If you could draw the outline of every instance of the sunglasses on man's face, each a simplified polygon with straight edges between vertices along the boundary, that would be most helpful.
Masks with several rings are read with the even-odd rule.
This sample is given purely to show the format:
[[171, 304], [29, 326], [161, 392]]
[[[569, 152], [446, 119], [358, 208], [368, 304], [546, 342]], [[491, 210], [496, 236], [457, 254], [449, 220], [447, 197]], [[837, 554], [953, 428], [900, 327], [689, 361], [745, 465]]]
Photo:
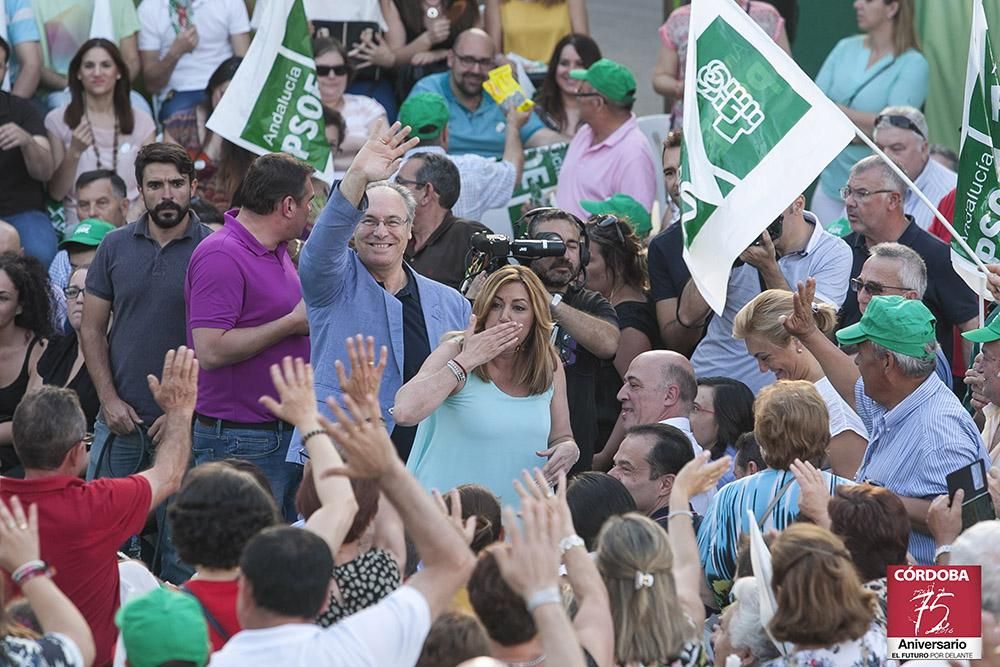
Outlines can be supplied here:
[[317, 75], [320, 77], [324, 77], [328, 76], [332, 73], [336, 76], [344, 76], [348, 73], [349, 69], [345, 63], [340, 65], [317, 65], [316, 68]]

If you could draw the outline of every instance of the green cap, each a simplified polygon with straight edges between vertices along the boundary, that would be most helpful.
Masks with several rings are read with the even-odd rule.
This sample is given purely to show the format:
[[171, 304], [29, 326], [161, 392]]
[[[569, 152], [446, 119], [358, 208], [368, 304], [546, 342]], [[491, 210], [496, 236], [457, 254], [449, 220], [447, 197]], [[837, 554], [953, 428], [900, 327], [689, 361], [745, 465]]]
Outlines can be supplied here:
[[584, 200], [579, 203], [582, 208], [593, 215], [601, 215], [610, 214], [627, 220], [633, 229], [640, 238], [645, 238], [652, 231], [651, 216], [644, 206], [632, 197], [623, 193], [616, 193], [602, 201]]
[[935, 350], [927, 351], [927, 345], [934, 342], [936, 338], [935, 327], [936, 320], [928, 308], [920, 300], [909, 300], [897, 295], [872, 297], [860, 321], [837, 332], [837, 340], [844, 345], [853, 345], [868, 340], [888, 349], [910, 357], [925, 359], [935, 358]]
[[977, 343], [986, 343], [1000, 340], [1000, 317], [996, 317], [985, 326], [974, 330], [962, 333], [962, 337], [970, 341]]
[[70, 244], [76, 244], [95, 247], [99, 245], [106, 234], [115, 229], [114, 225], [104, 221], [94, 218], [89, 218], [80, 222], [76, 227], [71, 235], [58, 244], [60, 249], [64, 249]]
[[115, 621], [120, 629], [129, 664], [133, 667], [156, 667], [168, 661], [189, 661], [201, 667], [209, 661], [210, 648], [207, 624], [200, 603], [191, 595], [161, 588], [157, 588], [131, 600], [116, 613]]
[[427, 92], [415, 94], [408, 97], [399, 108], [398, 119], [402, 125], [411, 127], [411, 137], [417, 137], [422, 140], [434, 139], [439, 136], [447, 124], [450, 116], [448, 107], [444, 97], [436, 93]]
[[596, 91], [609, 100], [621, 104], [630, 104], [635, 101], [636, 83], [634, 76], [626, 67], [606, 58], [602, 58], [594, 63], [586, 70], [574, 70], [570, 71], [570, 77], [577, 80], [587, 81]]

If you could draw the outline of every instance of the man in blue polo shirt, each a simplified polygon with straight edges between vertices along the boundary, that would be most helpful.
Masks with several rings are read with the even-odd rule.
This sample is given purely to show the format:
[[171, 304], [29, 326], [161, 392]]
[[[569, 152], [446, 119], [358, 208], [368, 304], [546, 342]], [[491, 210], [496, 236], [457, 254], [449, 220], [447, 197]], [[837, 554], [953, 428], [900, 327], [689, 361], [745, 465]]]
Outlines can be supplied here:
[[812, 353], [839, 394], [861, 418], [869, 432], [869, 443], [854, 480], [883, 486], [901, 498], [911, 522], [909, 550], [919, 564], [934, 562], [934, 541], [928, 533], [927, 514], [932, 499], [948, 492], [946, 475], [980, 459], [989, 467], [990, 460], [975, 423], [951, 390], [935, 377], [936, 356], [935, 317], [922, 302], [897, 295], [872, 297], [859, 322], [836, 333], [841, 345], [858, 345], [858, 354], [854, 362], [816, 327], [810, 305], [815, 298], [815, 280], [809, 279], [804, 287], [800, 282], [794, 313], [783, 326]]
[[[488, 72], [495, 67], [496, 51], [492, 40], [484, 30], [473, 28], [461, 33], [456, 39], [448, 57], [449, 71], [427, 76], [416, 83], [409, 95], [431, 92], [444, 97], [450, 109], [448, 153], [459, 154], [472, 153], [500, 159], [504, 152], [506, 129], [505, 113], [490, 96], [485, 94], [482, 85], [488, 79]], [[556, 132], [545, 127], [534, 112], [519, 133], [525, 147], [536, 147], [567, 140]]]

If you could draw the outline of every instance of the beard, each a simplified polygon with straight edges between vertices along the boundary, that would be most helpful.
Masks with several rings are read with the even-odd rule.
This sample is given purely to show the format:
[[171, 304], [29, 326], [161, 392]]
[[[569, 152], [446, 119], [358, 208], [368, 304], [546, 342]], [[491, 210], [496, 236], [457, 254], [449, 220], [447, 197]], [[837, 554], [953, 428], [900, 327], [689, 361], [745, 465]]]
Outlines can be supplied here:
[[[547, 287], [565, 287], [574, 281], [580, 273], [579, 269], [570, 262], [563, 259], [557, 259], [550, 264], [544, 265], [540, 265], [536, 262], [533, 268], [543, 284]], [[560, 269], [565, 269], [565, 271], [560, 271]]]
[[475, 74], [465, 74], [456, 80], [456, 87], [468, 97], [477, 97], [483, 93], [482, 84], [486, 81], [486, 77]]
[[[186, 218], [189, 210], [189, 206], [183, 207], [176, 203], [171, 201], [163, 201], [150, 212], [150, 218], [156, 226], [162, 229], [171, 229], [177, 226]], [[175, 215], [167, 217], [164, 214], [169, 211]]]

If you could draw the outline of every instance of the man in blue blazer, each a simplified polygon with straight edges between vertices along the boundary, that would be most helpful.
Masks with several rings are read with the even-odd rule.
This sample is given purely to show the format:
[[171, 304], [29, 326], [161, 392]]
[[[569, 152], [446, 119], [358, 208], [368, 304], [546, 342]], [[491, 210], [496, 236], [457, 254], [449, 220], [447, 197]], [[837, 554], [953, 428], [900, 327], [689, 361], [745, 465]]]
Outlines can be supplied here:
[[[299, 265], [303, 295], [309, 320], [316, 391], [322, 413], [332, 416], [324, 401], [330, 394], [340, 401], [341, 392], [334, 365], [335, 359], [347, 360], [345, 340], [359, 332], [388, 347], [389, 355], [381, 386], [379, 398], [385, 420], [402, 459], [406, 461], [416, 428], [395, 428], [389, 409], [400, 386], [413, 377], [446, 332], [466, 329], [471, 311], [469, 302], [454, 289], [419, 275], [404, 263], [404, 254], [411, 232], [416, 202], [407, 188], [385, 180], [398, 170], [401, 156], [419, 142], [415, 139], [406, 140], [410, 128], [400, 128], [398, 123], [390, 128], [378, 128], [359, 152], [342, 180], [335, 184], [302, 252]], [[303, 463], [298, 433], [289, 450], [288, 461]]]

